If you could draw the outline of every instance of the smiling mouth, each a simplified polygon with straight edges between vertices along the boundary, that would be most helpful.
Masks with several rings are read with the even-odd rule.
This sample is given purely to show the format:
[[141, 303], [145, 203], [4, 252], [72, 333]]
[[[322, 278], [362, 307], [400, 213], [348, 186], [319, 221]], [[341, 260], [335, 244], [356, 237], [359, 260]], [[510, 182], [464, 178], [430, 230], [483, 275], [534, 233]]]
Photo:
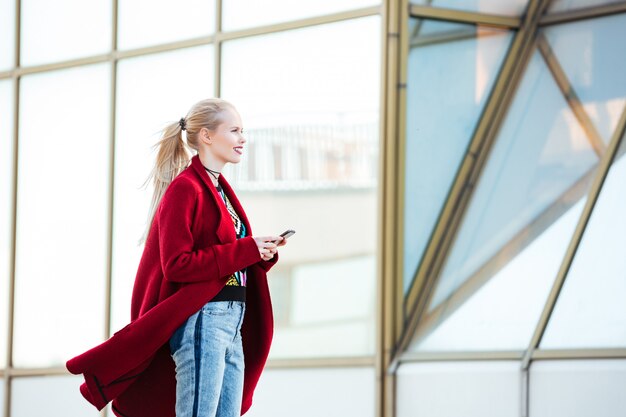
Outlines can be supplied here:
[[243, 148], [241, 147], [237, 147], [232, 149], [236, 150], [234, 151], [241, 155], [243, 152]]

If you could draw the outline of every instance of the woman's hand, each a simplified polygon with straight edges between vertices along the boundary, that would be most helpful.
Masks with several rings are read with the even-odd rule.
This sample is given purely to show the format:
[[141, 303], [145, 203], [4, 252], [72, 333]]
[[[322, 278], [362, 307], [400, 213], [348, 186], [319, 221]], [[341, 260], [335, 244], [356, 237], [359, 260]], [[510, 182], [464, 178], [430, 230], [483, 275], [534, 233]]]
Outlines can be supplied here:
[[277, 246], [282, 246], [286, 243], [284, 238], [280, 236], [265, 236], [261, 237], [254, 237], [258, 249], [261, 257], [265, 262], [273, 258], [277, 251]]

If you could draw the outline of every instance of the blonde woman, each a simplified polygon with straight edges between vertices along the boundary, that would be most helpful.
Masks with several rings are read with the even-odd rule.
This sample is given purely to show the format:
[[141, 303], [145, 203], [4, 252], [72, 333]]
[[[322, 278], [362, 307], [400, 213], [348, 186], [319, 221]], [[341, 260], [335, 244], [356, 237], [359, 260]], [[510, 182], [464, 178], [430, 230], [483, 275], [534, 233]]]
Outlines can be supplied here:
[[[131, 322], [104, 343], [68, 361], [67, 366], [72, 373], [85, 375], [85, 382], [81, 387], [82, 395], [100, 410], [113, 399], [112, 410], [120, 417], [150, 416], [155, 417], [236, 417], [246, 412], [251, 405], [253, 393], [266, 361], [273, 335], [273, 316], [266, 274], [278, 259], [277, 247], [287, 244], [281, 236], [254, 237], [247, 217], [233, 190], [221, 173], [227, 163], [239, 163], [245, 151], [246, 141], [240, 116], [232, 104], [222, 99], [212, 98], [195, 103], [184, 118], [166, 127], [160, 140], [157, 161], [151, 176], [155, 185], [144, 250], [135, 279], [131, 309]], [[197, 152], [189, 161], [187, 147]]]

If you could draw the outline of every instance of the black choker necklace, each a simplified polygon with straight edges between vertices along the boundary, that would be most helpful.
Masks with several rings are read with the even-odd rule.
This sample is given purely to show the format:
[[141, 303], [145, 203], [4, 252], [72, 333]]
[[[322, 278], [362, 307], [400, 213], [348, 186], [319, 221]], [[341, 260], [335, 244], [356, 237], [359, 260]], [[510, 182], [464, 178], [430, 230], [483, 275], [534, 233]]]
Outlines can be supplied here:
[[204, 167], [213, 177], [217, 179], [221, 172], [210, 169], [211, 168]]
[[204, 167], [207, 172], [217, 181], [218, 181], [218, 185], [217, 183], [216, 188], [219, 191], [221, 191], [221, 187], [219, 184], [219, 175], [222, 174], [218, 171], [213, 170], [206, 167]]

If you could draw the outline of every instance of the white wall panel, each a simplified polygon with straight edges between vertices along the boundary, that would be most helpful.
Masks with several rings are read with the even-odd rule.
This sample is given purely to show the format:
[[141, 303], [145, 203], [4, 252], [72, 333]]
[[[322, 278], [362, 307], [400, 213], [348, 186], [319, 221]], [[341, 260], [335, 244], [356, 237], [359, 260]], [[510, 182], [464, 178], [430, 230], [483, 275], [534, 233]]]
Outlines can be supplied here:
[[520, 417], [520, 365], [519, 361], [455, 362], [436, 362], [403, 364], [398, 368], [396, 393], [397, 409], [396, 417]]
[[373, 368], [360, 367], [358, 368], [326, 368], [304, 369], [266, 369], [262, 375], [256, 390], [252, 407], [245, 417], [352, 417], [373, 417], [375, 413], [375, 372]]
[[597, 360], [559, 360], [534, 362], [531, 366], [530, 373], [530, 417], [621, 417], [626, 416], [626, 359], [599, 359]]

